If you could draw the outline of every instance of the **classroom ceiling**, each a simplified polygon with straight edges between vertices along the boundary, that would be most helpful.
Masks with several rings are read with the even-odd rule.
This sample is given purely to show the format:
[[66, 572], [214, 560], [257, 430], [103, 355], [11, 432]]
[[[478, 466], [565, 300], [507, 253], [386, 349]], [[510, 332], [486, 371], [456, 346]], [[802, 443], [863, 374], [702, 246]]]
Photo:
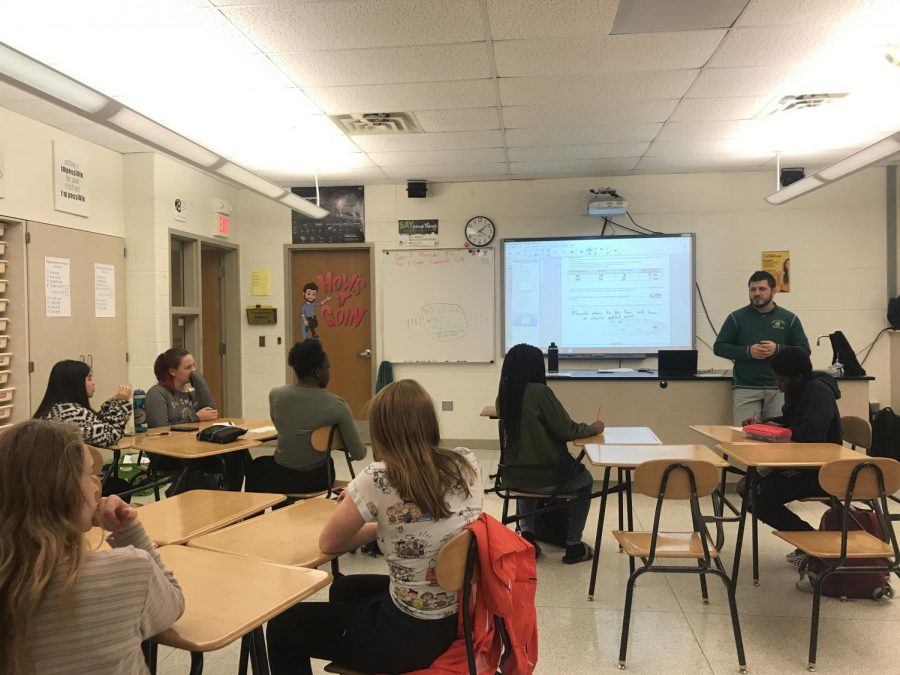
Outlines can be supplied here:
[[[774, 170], [777, 150], [783, 166], [804, 166], [811, 172], [900, 129], [900, 1], [891, 0], [95, 0], [90, 4], [59, 0], [5, 0], [0, 3], [0, 40], [58, 69], [221, 154], [283, 185], [309, 185], [317, 172], [322, 183], [379, 183], [423, 179], [435, 182], [720, 171]], [[0, 105], [123, 153], [148, 151], [145, 145], [0, 83]], [[345, 135], [326, 115], [360, 116], [375, 113], [407, 113], [417, 132]]]

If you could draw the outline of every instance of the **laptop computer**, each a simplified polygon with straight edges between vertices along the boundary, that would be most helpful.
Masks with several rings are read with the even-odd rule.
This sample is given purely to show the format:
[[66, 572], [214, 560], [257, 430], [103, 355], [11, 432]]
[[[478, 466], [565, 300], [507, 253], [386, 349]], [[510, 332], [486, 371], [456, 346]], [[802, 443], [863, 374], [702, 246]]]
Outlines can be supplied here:
[[660, 376], [695, 375], [697, 371], [698, 352], [694, 349], [690, 350], [660, 350], [658, 353], [658, 372]]

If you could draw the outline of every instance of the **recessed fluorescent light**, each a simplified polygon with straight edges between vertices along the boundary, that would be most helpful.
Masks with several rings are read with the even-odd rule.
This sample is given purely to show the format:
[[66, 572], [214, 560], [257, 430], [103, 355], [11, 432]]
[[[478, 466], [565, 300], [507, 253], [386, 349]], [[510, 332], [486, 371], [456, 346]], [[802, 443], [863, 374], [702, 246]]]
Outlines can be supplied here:
[[215, 169], [217, 173], [238, 183], [264, 195], [271, 198], [277, 198], [284, 194], [285, 189], [231, 162], [228, 162], [222, 166]]
[[786, 187], [774, 193], [769, 195], [764, 199], [771, 204], [777, 205], [801, 195], [822, 186], [825, 182], [813, 176], [809, 176]]
[[109, 103], [109, 99], [104, 96], [47, 66], [5, 45], [0, 42], [0, 76], [6, 76], [14, 84], [21, 83], [87, 113], [97, 113]]
[[819, 171], [817, 175], [828, 181], [836, 180], [856, 171], [900, 152], [900, 141], [892, 135]]
[[141, 141], [145, 141], [166, 151], [203, 167], [210, 167], [222, 159], [216, 154], [151, 120], [127, 108], [122, 108], [113, 115], [107, 121], [115, 126], [136, 136]]
[[303, 214], [316, 219], [321, 219], [328, 215], [328, 211], [301, 197], [293, 193], [288, 193], [278, 201]]

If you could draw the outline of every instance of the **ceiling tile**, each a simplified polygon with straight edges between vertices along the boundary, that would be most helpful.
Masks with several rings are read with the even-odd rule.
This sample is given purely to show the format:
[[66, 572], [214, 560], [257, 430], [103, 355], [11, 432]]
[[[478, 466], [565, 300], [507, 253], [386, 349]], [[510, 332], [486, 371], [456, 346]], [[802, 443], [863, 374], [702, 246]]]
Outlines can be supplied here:
[[757, 124], [758, 120], [728, 120], [724, 121], [667, 122], [656, 138], [657, 141], [679, 141], [724, 139], [747, 133], [750, 127]]
[[493, 108], [485, 108], [418, 111], [414, 113], [416, 118], [425, 132], [446, 132], [500, 129], [499, 109]]
[[705, 0], [620, 0], [611, 34], [627, 34], [693, 30], [731, 27], [749, 0], [716, 0], [712, 2]]
[[366, 152], [390, 152], [448, 150], [485, 147], [502, 147], [504, 144], [502, 132], [498, 130], [488, 131], [432, 133], [391, 134], [362, 136], [355, 136], [351, 138], [359, 148]]
[[659, 122], [651, 124], [633, 124], [569, 127], [521, 129], [507, 129], [505, 133], [508, 147], [525, 146], [554, 145], [589, 144], [649, 141], [655, 138], [662, 126]]
[[536, 39], [494, 42], [494, 50], [498, 74], [502, 77], [650, 70], [659, 70], [661, 62], [672, 70], [699, 68], [707, 62], [725, 35], [724, 30], [708, 30], [644, 35], [628, 35], [599, 37], [589, 40], [573, 40], [565, 38]]
[[736, 23], [737, 26], [792, 25], [815, 23], [844, 22], [873, 4], [872, 0], [792, 0], [788, 2], [781, 0], [751, 0]]
[[357, 0], [350, 2], [318, 3], [296, 3], [222, 8], [222, 12], [240, 30], [257, 44], [264, 45], [267, 53], [295, 52], [300, 50], [341, 49], [472, 42], [485, 40], [480, 3], [476, 0], [455, 0], [449, 3], [442, 0]]
[[697, 155], [689, 157], [669, 156], [642, 157], [635, 168], [637, 170], [676, 172], [732, 170], [748, 170], [760, 167], [769, 157], [756, 157], [748, 158], [744, 156], [714, 154], [716, 155]]
[[490, 23], [491, 37], [495, 40], [501, 40], [589, 35], [606, 35], [610, 32], [618, 0], [488, 0], [488, 11]]
[[766, 97], [741, 97], [739, 98], [723, 98], [685, 99], [680, 102], [670, 117], [670, 121], [697, 121], [750, 119], [757, 115], [770, 100]]
[[618, 158], [614, 159], [593, 160], [516, 162], [510, 164], [510, 173], [515, 176], [524, 176], [528, 175], [541, 176], [573, 175], [584, 176], [595, 176], [609, 173], [628, 172], [637, 164], [638, 158]]
[[306, 94], [327, 114], [346, 113], [384, 112], [483, 107], [497, 106], [495, 83], [491, 79], [465, 81], [334, 87], [313, 87], [305, 89]]
[[447, 181], [454, 180], [461, 180], [468, 181], [480, 179], [493, 179], [506, 177], [508, 169], [506, 163], [499, 163], [491, 164], [483, 163], [481, 164], [471, 164], [455, 165], [441, 164], [430, 166], [404, 167], [405, 166], [386, 167], [385, 172], [392, 178], [398, 180], [420, 179], [431, 181], [439, 179]]
[[707, 68], [702, 70], [697, 78], [687, 92], [687, 98], [713, 98], [728, 97], [739, 91], [743, 96], [755, 96], [768, 95], [772, 92], [778, 91], [786, 76], [785, 68], [773, 66], [755, 66], [753, 67]]
[[345, 50], [317, 51], [271, 55], [273, 62], [280, 67], [301, 87], [320, 86], [361, 85], [391, 83], [424, 82], [489, 78], [492, 74], [487, 46], [483, 43], [436, 45]]
[[533, 162], [545, 160], [579, 160], [615, 158], [629, 158], [640, 157], [647, 149], [650, 143], [621, 143], [586, 145], [539, 146], [510, 148], [508, 152], [510, 162]]
[[601, 103], [613, 97], [618, 100], [636, 100], [681, 98], [698, 75], [699, 70], [669, 70], [665, 71], [641, 71], [550, 76], [501, 78], [499, 82], [502, 105], [536, 105]]
[[504, 107], [503, 112], [504, 125], [508, 128], [528, 128], [562, 126], [584, 126], [603, 123], [614, 124], [622, 124], [630, 122], [660, 122], [666, 120], [678, 104], [678, 100], [670, 99], [657, 101], [627, 101], [609, 100], [603, 103], [591, 106], [538, 106]]
[[722, 139], [711, 140], [654, 141], [646, 152], [646, 156], [666, 156], [671, 157], [704, 155], [729, 154], [730, 150], [726, 140]]
[[471, 148], [469, 149], [429, 151], [369, 153], [369, 157], [378, 165], [382, 167], [437, 165], [444, 164], [485, 163], [506, 162], [506, 151], [502, 148]]
[[[342, 184], [347, 185], [360, 184], [388, 180], [387, 174], [378, 167], [366, 169], [367, 168], [335, 171], [319, 171], [318, 176], [319, 184]], [[276, 173], [272, 172], [265, 173], [260, 171], [259, 173], [277, 184], [295, 187], [315, 185], [316, 175], [304, 172], [291, 173], [287, 172]]]
[[832, 24], [809, 24], [811, 25], [791, 26], [750, 27], [732, 29], [709, 61], [709, 67], [763, 66], [767, 65], [783, 67], [787, 64], [807, 61], [820, 50], [824, 49], [836, 36], [839, 26]]

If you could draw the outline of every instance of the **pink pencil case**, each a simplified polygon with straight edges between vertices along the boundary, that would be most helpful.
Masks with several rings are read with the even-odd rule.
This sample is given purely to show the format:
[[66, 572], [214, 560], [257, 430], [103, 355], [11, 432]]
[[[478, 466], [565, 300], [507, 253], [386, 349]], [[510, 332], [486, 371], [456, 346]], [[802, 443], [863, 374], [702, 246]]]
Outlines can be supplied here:
[[791, 429], [773, 425], [760, 423], [756, 423], [743, 426], [743, 432], [751, 439], [769, 442], [789, 442], [791, 439]]

